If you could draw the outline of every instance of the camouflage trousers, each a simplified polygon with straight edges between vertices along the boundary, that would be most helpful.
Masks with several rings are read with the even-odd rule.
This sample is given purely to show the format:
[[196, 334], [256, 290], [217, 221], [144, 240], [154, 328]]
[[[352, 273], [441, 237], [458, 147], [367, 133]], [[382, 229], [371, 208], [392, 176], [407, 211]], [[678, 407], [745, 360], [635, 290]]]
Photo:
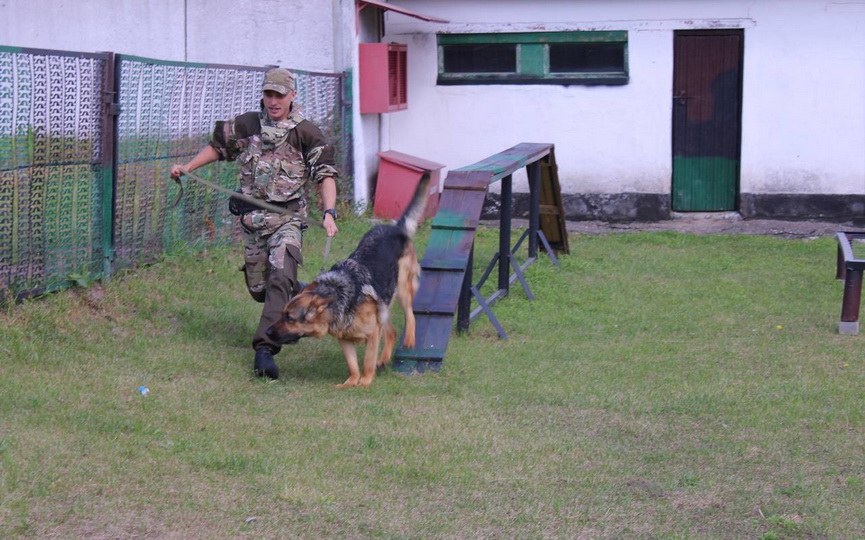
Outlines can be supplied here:
[[244, 271], [247, 288], [250, 294], [256, 301], [264, 304], [258, 327], [252, 341], [253, 348], [257, 349], [263, 346], [268, 346], [275, 352], [280, 351], [280, 345], [269, 338], [265, 331], [280, 318], [284, 307], [296, 291], [298, 282], [297, 275], [298, 265], [302, 264], [302, 224], [299, 220], [261, 210], [257, 210], [240, 216], [243, 245], [244, 265], [240, 268]]

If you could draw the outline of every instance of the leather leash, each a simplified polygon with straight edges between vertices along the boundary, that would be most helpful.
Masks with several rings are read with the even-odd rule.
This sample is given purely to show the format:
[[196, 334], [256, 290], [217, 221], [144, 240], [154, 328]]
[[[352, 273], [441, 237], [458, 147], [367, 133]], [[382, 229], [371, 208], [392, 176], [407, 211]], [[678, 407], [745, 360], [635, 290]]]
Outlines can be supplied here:
[[326, 242], [323, 253], [322, 265], [319, 273], [323, 273], [326, 269], [326, 265], [331, 246], [331, 244], [333, 237], [331, 236], [326, 236]]
[[[186, 176], [197, 182], [217, 191], [227, 194], [231, 197], [238, 199], [266, 210], [270, 212], [284, 214], [321, 228], [324, 228], [323, 224], [315, 221], [306, 221], [309, 219], [297, 213], [282, 207], [268, 203], [259, 199], [242, 194], [206, 180], [182, 168], [181, 172]], [[183, 194], [183, 187], [179, 179], [175, 179], [181, 190], [174, 204], [176, 206]]]
[[[282, 207], [271, 204], [256, 198], [245, 195], [208, 181], [192, 173], [185, 169], [181, 168], [181, 172], [193, 180], [214, 190], [227, 194], [231, 197], [239, 199], [266, 210], [276, 213], [284, 214], [320, 228], [324, 229], [323, 223], [312, 221], [307, 221], [307, 218], [297, 213]], [[326, 242], [323, 254], [323, 260], [320, 272], [324, 272], [333, 237], [331, 236], [326, 236]], [[179, 178], [175, 180], [181, 190], [172, 206], [177, 206], [183, 195], [183, 186]]]

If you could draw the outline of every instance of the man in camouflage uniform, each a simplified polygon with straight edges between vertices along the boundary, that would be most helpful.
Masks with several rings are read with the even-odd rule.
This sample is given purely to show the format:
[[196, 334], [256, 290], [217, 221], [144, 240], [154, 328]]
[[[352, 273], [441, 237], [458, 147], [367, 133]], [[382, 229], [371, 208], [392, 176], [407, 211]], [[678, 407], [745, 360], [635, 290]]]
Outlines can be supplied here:
[[[230, 120], [217, 122], [210, 143], [185, 165], [173, 165], [170, 175], [175, 178], [182, 176], [181, 168], [190, 171], [218, 160], [238, 161], [240, 171], [240, 189], [243, 194], [286, 208], [303, 217], [307, 217], [307, 202], [303, 195], [309, 181], [319, 184], [324, 211], [323, 225], [329, 237], [339, 232], [335, 222], [336, 185], [335, 179], [338, 175], [334, 162], [334, 150], [316, 126], [304, 119], [299, 106], [294, 101], [296, 94], [296, 80], [289, 70], [278, 68], [266, 72], [262, 88], [262, 111], [246, 113]], [[244, 269], [248, 290], [254, 299], [264, 304], [258, 327], [252, 342], [255, 351], [254, 370], [256, 375], [277, 379], [279, 371], [272, 355], [279, 352], [280, 346], [267, 337], [265, 331], [280, 318], [282, 309], [298, 288], [297, 268], [302, 262], [302, 230], [306, 227], [300, 219], [269, 211], [232, 199], [232, 212], [239, 215], [244, 244]]]

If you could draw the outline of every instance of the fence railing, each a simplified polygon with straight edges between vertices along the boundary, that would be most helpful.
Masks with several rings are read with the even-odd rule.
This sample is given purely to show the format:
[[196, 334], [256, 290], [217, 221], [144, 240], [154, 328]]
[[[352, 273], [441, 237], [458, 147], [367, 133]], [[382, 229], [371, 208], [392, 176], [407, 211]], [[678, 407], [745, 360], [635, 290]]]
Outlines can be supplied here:
[[[154, 258], [190, 242], [220, 243], [233, 235], [233, 221], [227, 210], [227, 197], [190, 183], [180, 204], [171, 207], [178, 188], [167, 179], [171, 164], [185, 161], [207, 143], [214, 121], [258, 109], [263, 67], [235, 66], [170, 62], [110, 53], [81, 53], [0, 47], [0, 285], [2, 296], [22, 297], [62, 288], [78, 280], [104, 278], [117, 270]], [[336, 148], [339, 170], [350, 170], [350, 118], [345, 75], [297, 71], [298, 101], [308, 118], [319, 126]], [[233, 168], [216, 163], [202, 172], [212, 181], [234, 189], [237, 181]], [[351, 184], [343, 179], [339, 192], [350, 197]]]

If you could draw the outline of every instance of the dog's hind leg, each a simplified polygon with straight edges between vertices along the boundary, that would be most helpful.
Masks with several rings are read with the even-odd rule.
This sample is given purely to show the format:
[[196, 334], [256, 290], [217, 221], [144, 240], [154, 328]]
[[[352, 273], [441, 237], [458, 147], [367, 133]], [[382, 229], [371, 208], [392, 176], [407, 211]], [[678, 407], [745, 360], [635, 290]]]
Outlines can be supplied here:
[[356, 386], [367, 387], [372, 383], [376, 373], [376, 364], [382, 331], [380, 327], [369, 334], [366, 343], [364, 354], [363, 374]]
[[347, 363], [349, 371], [349, 378], [343, 383], [335, 386], [337, 388], [348, 388], [357, 386], [360, 380], [360, 373], [358, 364], [356, 347], [353, 341], [347, 340], [339, 340], [340, 347], [341, 347]]
[[412, 307], [413, 300], [410, 300], [406, 302], [401, 302], [405, 315], [405, 325], [404, 346], [408, 349], [414, 348], [416, 343], [416, 322]]
[[410, 349], [414, 348], [416, 341], [416, 326], [415, 317], [413, 311], [413, 301], [419, 285], [420, 268], [413, 245], [409, 245], [404, 256], [400, 258], [398, 279], [397, 294], [401, 306], [405, 315], [405, 328], [403, 344], [406, 348]]
[[381, 354], [377, 363], [377, 368], [386, 365], [389, 361], [393, 351], [396, 341], [396, 331], [391, 323], [387, 322], [382, 325], [381, 330], [382, 337], [384, 341]]

